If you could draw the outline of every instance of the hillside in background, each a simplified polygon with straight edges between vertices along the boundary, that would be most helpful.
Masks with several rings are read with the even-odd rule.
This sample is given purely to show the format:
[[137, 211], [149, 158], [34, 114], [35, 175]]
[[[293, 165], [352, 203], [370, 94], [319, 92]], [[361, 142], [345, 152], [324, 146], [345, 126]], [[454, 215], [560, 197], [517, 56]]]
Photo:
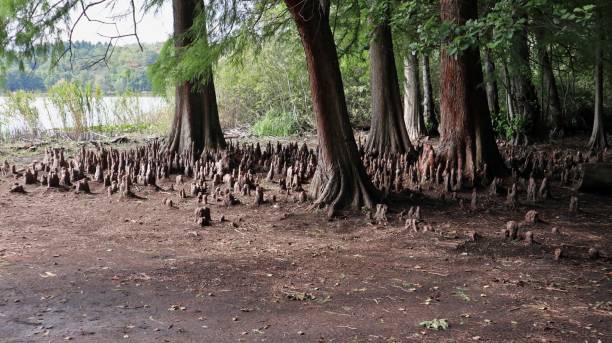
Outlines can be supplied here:
[[73, 58], [72, 67], [68, 56], [64, 57], [56, 68], [50, 69], [50, 61], [46, 61], [40, 65], [29, 68], [22, 72], [15, 66], [11, 67], [7, 72], [4, 82], [0, 87], [1, 92], [20, 90], [43, 92], [60, 80], [80, 81], [82, 83], [92, 83], [100, 88], [106, 94], [121, 93], [129, 90], [137, 92], [151, 91], [151, 84], [147, 75], [147, 66], [153, 63], [157, 59], [162, 43], [150, 44], [143, 44], [144, 51], [141, 51], [138, 45], [119, 46], [115, 47], [108, 64], [99, 63], [89, 68], [91, 63], [103, 56], [106, 50], [106, 45], [101, 43], [94, 44], [87, 42], [76, 42], [73, 47]]

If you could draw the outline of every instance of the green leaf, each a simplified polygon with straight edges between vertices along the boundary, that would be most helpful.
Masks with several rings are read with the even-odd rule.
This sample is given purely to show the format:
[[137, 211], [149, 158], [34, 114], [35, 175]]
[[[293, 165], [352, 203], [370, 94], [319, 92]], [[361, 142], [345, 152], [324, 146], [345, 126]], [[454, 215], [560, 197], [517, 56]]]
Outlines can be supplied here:
[[446, 330], [449, 328], [449, 324], [447, 320], [445, 319], [439, 319], [435, 319], [421, 322], [419, 325], [426, 328], [438, 331], [441, 330]]

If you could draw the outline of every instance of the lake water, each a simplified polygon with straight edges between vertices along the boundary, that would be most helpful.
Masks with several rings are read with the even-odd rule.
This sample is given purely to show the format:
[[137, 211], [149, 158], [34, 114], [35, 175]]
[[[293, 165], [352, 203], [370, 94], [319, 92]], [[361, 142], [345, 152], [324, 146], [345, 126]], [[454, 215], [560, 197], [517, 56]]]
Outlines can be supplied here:
[[[157, 113], [160, 111], [167, 111], [171, 108], [171, 104], [166, 98], [151, 96], [123, 97], [108, 96], [103, 98], [101, 102], [88, 116], [88, 125], [113, 124], [124, 124], [133, 123], [152, 113]], [[34, 98], [33, 107], [39, 112], [39, 129], [46, 130], [61, 128], [63, 127], [59, 109], [52, 104], [47, 97], [42, 96]], [[19, 118], [15, 116], [7, 116], [5, 112], [7, 98], [0, 96], [0, 127], [3, 131], [13, 132], [26, 129], [27, 125]], [[67, 126], [71, 125], [70, 120], [68, 120]]]

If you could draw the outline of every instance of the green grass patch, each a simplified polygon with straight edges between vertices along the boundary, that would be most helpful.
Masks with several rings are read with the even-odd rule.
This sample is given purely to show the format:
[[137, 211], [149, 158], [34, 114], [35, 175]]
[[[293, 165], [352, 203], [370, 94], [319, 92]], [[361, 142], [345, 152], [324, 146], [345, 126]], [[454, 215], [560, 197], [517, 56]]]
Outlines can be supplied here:
[[158, 131], [155, 125], [148, 123], [136, 123], [134, 124], [112, 124], [98, 125], [90, 126], [88, 130], [95, 132], [105, 134], [130, 133], [134, 133], [152, 132]]

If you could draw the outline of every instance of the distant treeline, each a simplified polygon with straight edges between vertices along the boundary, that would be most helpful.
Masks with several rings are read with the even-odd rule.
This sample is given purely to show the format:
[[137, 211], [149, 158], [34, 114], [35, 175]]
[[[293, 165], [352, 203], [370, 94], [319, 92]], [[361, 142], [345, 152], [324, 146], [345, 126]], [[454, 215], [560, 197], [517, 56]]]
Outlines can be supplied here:
[[106, 94], [122, 93], [126, 91], [142, 92], [151, 91], [151, 84], [147, 74], [147, 66], [153, 63], [158, 57], [162, 44], [143, 44], [144, 52], [136, 45], [116, 46], [111, 56], [108, 65], [102, 62], [90, 67], [88, 66], [105, 54], [106, 44], [100, 43], [96, 44], [80, 41], [73, 44], [72, 52], [73, 56], [72, 65], [68, 54], [60, 61], [56, 68], [50, 69], [51, 59], [35, 65], [26, 66], [24, 71], [20, 71], [16, 65], [8, 69], [4, 81], [0, 86], [0, 92], [22, 90], [37, 92], [43, 92], [61, 80], [78, 81], [83, 84], [91, 83], [97, 86]]

